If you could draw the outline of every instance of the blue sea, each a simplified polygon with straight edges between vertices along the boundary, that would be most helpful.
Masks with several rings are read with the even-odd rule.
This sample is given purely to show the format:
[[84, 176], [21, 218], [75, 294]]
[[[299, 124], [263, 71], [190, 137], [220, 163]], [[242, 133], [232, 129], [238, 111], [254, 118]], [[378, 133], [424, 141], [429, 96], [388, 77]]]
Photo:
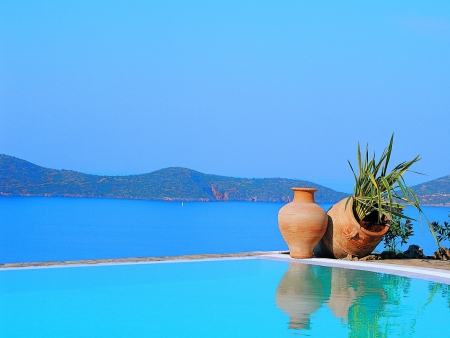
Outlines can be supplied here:
[[[283, 204], [278, 203], [224, 202], [169, 202], [104, 199], [17, 197], [0, 197], [0, 263], [118, 258], [181, 255], [211, 253], [231, 253], [251, 251], [271, 251], [288, 249], [278, 230], [277, 215]], [[425, 223], [415, 222], [415, 235], [403, 249], [410, 244], [417, 244], [424, 248], [425, 254], [430, 255], [436, 250], [437, 246]], [[430, 221], [448, 221], [449, 207], [424, 207], [423, 209]], [[378, 246], [377, 251], [383, 251], [383, 243]], [[332, 205], [321, 205], [326, 211]], [[415, 213], [407, 210], [414, 217], [418, 217]]]

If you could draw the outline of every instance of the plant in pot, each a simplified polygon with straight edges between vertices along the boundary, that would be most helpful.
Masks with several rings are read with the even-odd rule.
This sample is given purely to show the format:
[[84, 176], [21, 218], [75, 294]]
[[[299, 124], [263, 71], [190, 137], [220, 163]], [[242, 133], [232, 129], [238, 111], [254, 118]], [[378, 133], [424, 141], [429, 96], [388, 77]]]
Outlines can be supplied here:
[[335, 204], [328, 212], [329, 219], [327, 229], [324, 236], [314, 250], [315, 256], [325, 256], [339, 258], [344, 258], [349, 255], [359, 257], [363, 257], [372, 252], [389, 229], [390, 223], [394, 216], [399, 219], [413, 219], [403, 214], [402, 210], [409, 205], [415, 208], [423, 215], [419, 202], [413, 191], [407, 186], [404, 180], [404, 174], [409, 171], [411, 166], [420, 160], [419, 155], [410, 161], [402, 162], [388, 172], [388, 168], [393, 146], [394, 134], [392, 134], [389, 144], [383, 152], [380, 158], [376, 160], [375, 154], [370, 159], [368, 146], [366, 146], [365, 156], [362, 156], [359, 142], [357, 151], [358, 169], [356, 173], [349, 160], [348, 161], [355, 180], [353, 195]]

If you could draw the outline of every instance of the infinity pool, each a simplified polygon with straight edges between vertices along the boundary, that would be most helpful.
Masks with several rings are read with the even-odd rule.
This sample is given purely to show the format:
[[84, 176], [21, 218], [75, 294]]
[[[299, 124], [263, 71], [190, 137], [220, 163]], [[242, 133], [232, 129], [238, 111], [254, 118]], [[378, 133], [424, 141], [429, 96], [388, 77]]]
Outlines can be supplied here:
[[450, 285], [373, 272], [252, 258], [224, 260], [76, 267], [0, 270], [0, 337], [279, 337], [296, 335], [318, 337], [330, 336], [339, 337], [432, 337], [447, 332], [450, 315]]

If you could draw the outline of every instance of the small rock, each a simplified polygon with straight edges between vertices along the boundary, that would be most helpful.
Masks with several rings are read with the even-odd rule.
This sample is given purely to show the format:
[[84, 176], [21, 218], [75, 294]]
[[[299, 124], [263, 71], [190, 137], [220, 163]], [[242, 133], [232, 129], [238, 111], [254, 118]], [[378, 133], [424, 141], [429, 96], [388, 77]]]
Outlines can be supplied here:
[[344, 260], [353, 261], [357, 261], [359, 260], [357, 256], [353, 256], [350, 254], [349, 254], [345, 257], [341, 259]]
[[423, 253], [423, 249], [421, 248], [417, 245], [410, 245], [408, 249], [404, 253], [404, 258], [414, 259], [415, 258], [425, 258], [425, 256]]
[[377, 255], [372, 254], [367, 256], [366, 256], [359, 259], [361, 261], [375, 260], [379, 260], [381, 258]]
[[349, 253], [348, 255], [341, 259], [344, 260], [352, 260], [352, 257]]
[[436, 259], [445, 260], [449, 260], [450, 258], [450, 251], [448, 248], [444, 247], [440, 247], [434, 254], [433, 257]]
[[393, 251], [383, 251], [380, 256], [381, 256], [381, 259], [393, 259], [397, 258], [397, 254]]

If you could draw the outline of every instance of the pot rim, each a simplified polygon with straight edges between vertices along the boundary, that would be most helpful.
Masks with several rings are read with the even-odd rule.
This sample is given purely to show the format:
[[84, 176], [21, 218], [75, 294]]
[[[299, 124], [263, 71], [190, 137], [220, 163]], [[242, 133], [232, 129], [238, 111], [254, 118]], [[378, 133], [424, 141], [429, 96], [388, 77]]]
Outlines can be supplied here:
[[291, 190], [296, 191], [301, 191], [314, 192], [318, 190], [318, 188], [314, 188], [300, 187], [292, 187]]
[[[373, 232], [366, 229], [360, 225], [355, 216], [353, 212], [353, 196], [350, 197], [352, 197], [347, 205], [347, 209], [345, 209], [345, 213], [346, 213], [351, 216], [352, 220], [353, 220], [355, 225], [363, 232], [369, 235], [371, 235], [378, 236], [383, 235], [389, 230], [390, 226], [389, 224], [385, 225], [384, 229], [378, 232]], [[342, 199], [347, 201], [347, 198]]]

